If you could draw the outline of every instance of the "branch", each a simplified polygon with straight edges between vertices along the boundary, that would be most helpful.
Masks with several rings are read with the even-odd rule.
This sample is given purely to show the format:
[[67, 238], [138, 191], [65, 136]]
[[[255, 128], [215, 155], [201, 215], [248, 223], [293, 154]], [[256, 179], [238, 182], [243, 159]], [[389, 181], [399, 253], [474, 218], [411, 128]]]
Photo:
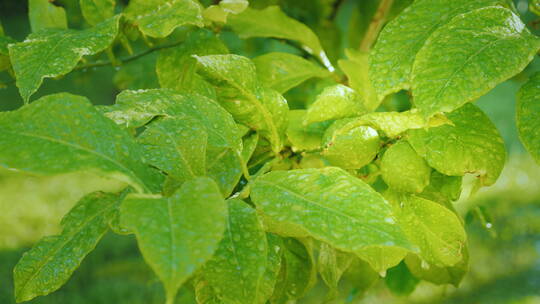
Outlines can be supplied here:
[[363, 52], [369, 52], [379, 33], [385, 21], [389, 11], [392, 6], [394, 0], [381, 0], [378, 8], [373, 17], [364, 37], [361, 42], [359, 49]]
[[96, 62], [78, 66], [73, 69], [73, 71], [86, 69], [105, 66], [114, 65], [115, 63], [119, 63], [121, 65], [138, 59], [154, 52], [160, 50], [177, 46], [183, 43], [183, 41], [179, 41], [171, 44], [159, 46], [145, 50], [145, 51], [123, 59], [117, 59], [117, 62], [113, 63], [112, 61], [108, 61]]

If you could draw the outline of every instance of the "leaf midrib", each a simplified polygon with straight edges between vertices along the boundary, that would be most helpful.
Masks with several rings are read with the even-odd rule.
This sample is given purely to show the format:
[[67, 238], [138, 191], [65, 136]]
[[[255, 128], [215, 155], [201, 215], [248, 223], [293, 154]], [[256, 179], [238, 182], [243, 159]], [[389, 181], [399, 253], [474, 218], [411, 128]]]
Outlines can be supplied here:
[[[68, 234], [68, 238], [64, 239], [64, 240], [60, 245], [56, 247], [53, 251], [46, 259], [42, 260], [37, 269], [31, 276], [28, 280], [26, 280], [24, 284], [20, 289], [22, 292], [26, 287], [41, 271], [46, 264], [63, 248], [70, 242], [71, 242], [76, 235], [85, 228], [91, 222], [99, 216], [103, 214], [111, 209], [116, 205], [111, 204], [99, 212], [96, 213], [85, 221], [78, 227], [81, 229], [74, 230], [72, 233]], [[62, 234], [58, 235], [62, 237]]]
[[135, 178], [138, 184], [144, 188], [147, 192], [148, 190], [145, 185], [134, 172], [116, 160], [106, 155], [94, 150], [89, 149], [85, 147], [59, 139], [48, 136], [35, 134], [26, 132], [15, 132], [7, 130], [3, 130], [3, 132], [8, 133], [15, 135], [20, 135], [39, 139], [53, 143], [63, 145], [95, 155], [105, 160], [110, 162], [119, 167], [126, 172], [131, 173], [131, 178]]

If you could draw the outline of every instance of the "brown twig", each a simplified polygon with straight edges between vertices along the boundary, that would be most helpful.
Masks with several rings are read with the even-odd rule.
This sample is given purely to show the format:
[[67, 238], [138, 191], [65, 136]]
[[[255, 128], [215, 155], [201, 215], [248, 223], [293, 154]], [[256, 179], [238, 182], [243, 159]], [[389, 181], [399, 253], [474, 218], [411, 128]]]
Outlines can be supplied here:
[[368, 52], [375, 41], [385, 21], [389, 11], [393, 4], [393, 0], [381, 0], [378, 8], [373, 17], [364, 37], [361, 42], [359, 49], [363, 52]]

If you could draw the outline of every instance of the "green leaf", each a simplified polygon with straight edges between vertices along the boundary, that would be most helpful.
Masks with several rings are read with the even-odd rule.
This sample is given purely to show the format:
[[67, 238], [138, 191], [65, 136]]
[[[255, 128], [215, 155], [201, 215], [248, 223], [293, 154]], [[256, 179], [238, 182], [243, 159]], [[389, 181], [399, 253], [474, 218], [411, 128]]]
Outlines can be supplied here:
[[26, 104], [29, 100], [30, 96], [39, 88], [42, 83], [44, 78], [57, 77], [68, 73], [73, 69], [83, 56], [95, 54], [104, 50], [112, 43], [118, 32], [119, 15], [99, 24], [95, 27], [85, 30], [80, 31], [76, 30], [67, 30], [49, 29], [43, 30], [30, 34], [25, 41], [9, 45], [10, 57], [17, 80], [16, 84]]
[[228, 53], [228, 49], [218, 37], [210, 31], [201, 29], [196, 31], [190, 32], [185, 41], [179, 46], [161, 50], [155, 67], [161, 87], [174, 89], [180, 92], [185, 92], [198, 93], [205, 96], [215, 98], [216, 93], [210, 84], [201, 78], [196, 72], [196, 61], [191, 55], [201, 55], [224, 54]]
[[317, 265], [320, 276], [331, 291], [331, 295], [337, 295], [339, 282], [344, 272], [348, 269], [355, 257], [355, 256], [335, 249], [329, 245], [323, 242], [321, 242], [318, 256]]
[[67, 29], [67, 22], [66, 15], [65, 11], [63, 7], [56, 6], [48, 0], [29, 0], [28, 5], [29, 19], [32, 32], [36, 32], [43, 29]]
[[254, 303], [264, 303], [267, 299], [261, 299], [260, 294], [267, 263], [267, 245], [266, 234], [253, 208], [241, 200], [237, 199], [228, 200], [229, 216], [225, 233], [214, 255], [204, 266], [202, 270], [202, 275], [224, 303], [239, 303], [243, 304]]
[[243, 140], [243, 146], [242, 157], [245, 163], [247, 164], [251, 158], [256, 148], [259, 141], [259, 137], [258, 133], [254, 133], [245, 137]]
[[237, 33], [243, 38], [258, 37], [269, 37], [297, 41], [304, 50], [315, 56], [332, 72], [334, 69], [322, 47], [318, 38], [309, 27], [290, 17], [283, 13], [279, 6], [268, 6], [267, 8], [260, 10], [248, 8], [241, 14], [229, 16], [227, 24]]
[[142, 150], [128, 134], [98, 112], [86, 98], [66, 93], [60, 93], [40, 98], [33, 103], [13, 112], [5, 112], [0, 115], [0, 127], [2, 131], [0, 135], [0, 164], [5, 167], [38, 174], [58, 174], [77, 171], [93, 171], [128, 183], [140, 192], [160, 191], [160, 180], [154, 171], [142, 163]]
[[283, 138], [287, 124], [287, 112], [288, 108], [286, 100], [278, 93], [270, 89], [263, 88], [258, 81], [255, 70], [255, 65], [246, 57], [235, 55], [211, 55], [209, 56], [196, 56], [200, 66], [199, 72], [216, 87], [220, 104], [231, 113], [236, 120], [260, 132], [261, 136], [269, 140], [275, 153], [279, 152], [283, 144]]
[[8, 45], [17, 41], [7, 36], [4, 36], [3, 31], [0, 23], [0, 71], [8, 70], [11, 66], [9, 55]]
[[414, 109], [402, 112], [374, 112], [363, 115], [358, 119], [358, 123], [361, 124], [370, 126], [384, 133], [388, 137], [393, 138], [397, 137], [404, 132], [411, 129], [429, 128], [451, 123], [443, 114], [436, 115], [427, 120], [419, 113], [417, 109]]
[[218, 5], [212, 5], [204, 10], [203, 15], [209, 21], [225, 23], [229, 14], [238, 14], [244, 11], [248, 7], [249, 3], [247, 0], [221, 0]]
[[278, 279], [270, 303], [286, 303], [303, 297], [315, 283], [316, 277], [316, 266], [309, 248], [308, 248], [300, 241], [292, 238], [288, 238], [283, 241], [283, 253], [280, 271], [278, 275]]
[[339, 84], [325, 88], [317, 97], [314, 103], [309, 106], [305, 122], [303, 123], [308, 124], [330, 120], [359, 116], [367, 112], [359, 95], [352, 89], [343, 85]]
[[[409, 249], [410, 245], [401, 229], [397, 224], [390, 204], [379, 194], [362, 181], [350, 175], [339, 168], [329, 167], [321, 169], [306, 169], [286, 171], [276, 171], [268, 173], [255, 180], [250, 197], [262, 214], [273, 219], [277, 223], [287, 225], [301, 231], [342, 251], [355, 253], [369, 262], [379, 271], [383, 270], [398, 263], [405, 254], [404, 250]], [[383, 260], [389, 256], [371, 255], [378, 248], [383, 253], [391, 254], [401, 250], [398, 260]]]
[[417, 256], [410, 254], [404, 260], [411, 273], [417, 278], [440, 285], [445, 284], [452, 284], [457, 288], [469, 269], [469, 256], [466, 244], [463, 250], [463, 260], [454, 266], [444, 267], [439, 267], [435, 265], [431, 265], [422, 260]]
[[526, 149], [531, 154], [538, 164], [540, 164], [540, 95], [540, 73], [535, 73], [530, 79], [520, 90], [518, 93], [517, 110], [517, 125], [520, 138]]
[[[409, 89], [411, 85], [411, 72], [418, 52], [424, 45], [432, 33], [455, 17], [479, 8], [507, 3], [503, 0], [478, 0], [474, 1], [466, 0], [418, 0], [407, 8], [397, 17], [388, 23], [381, 32], [375, 45], [370, 55], [369, 62], [372, 82], [380, 101], [386, 96], [402, 89]], [[471, 35], [482, 29], [479, 25], [472, 25]], [[432, 55], [442, 58], [447, 58], [446, 51]], [[464, 50], [468, 51], [469, 47], [458, 47], [454, 51]], [[440, 74], [434, 79], [441, 79]], [[448, 59], [449, 63], [455, 59]]]
[[284, 247], [283, 241], [280, 237], [276, 235], [271, 233], [266, 233], [267, 243], [267, 255], [266, 266], [265, 271], [260, 284], [260, 289], [258, 303], [265, 304], [274, 292], [278, 277], [279, 276], [282, 264], [283, 249]]
[[206, 128], [199, 121], [188, 116], [184, 118], [172, 117], [162, 119], [149, 125], [143, 133], [138, 137], [138, 141], [142, 146], [144, 150], [144, 156], [149, 164], [167, 173], [169, 178], [173, 178], [180, 184], [187, 180], [206, 175], [206, 153], [207, 137]]
[[504, 166], [506, 154], [503, 141], [495, 126], [482, 111], [472, 104], [466, 105], [447, 115], [454, 125], [445, 125], [425, 130], [424, 129], [412, 130], [408, 132], [407, 139], [416, 152], [426, 160], [429, 166], [446, 175], [455, 176], [462, 176], [467, 173], [473, 173], [479, 176], [481, 184], [487, 186], [491, 185], [496, 181]]
[[380, 148], [380, 140], [377, 131], [370, 127], [366, 126], [358, 126], [355, 119], [343, 119], [335, 122], [327, 129], [324, 135], [324, 149], [321, 155], [333, 165], [348, 169], [358, 169], [370, 163], [376, 156]]
[[411, 294], [415, 289], [420, 280], [414, 276], [409, 270], [406, 264], [402, 261], [401, 263], [394, 267], [389, 269], [385, 278], [385, 282], [387, 287], [391, 290], [393, 294], [400, 296], [406, 296]]
[[331, 123], [330, 121], [305, 125], [304, 122], [307, 111], [305, 110], [291, 110], [289, 113], [289, 122], [286, 134], [291, 144], [292, 151], [298, 151], [307, 150], [307, 151], [320, 149], [322, 145], [322, 139], [325, 131]]
[[91, 25], [95, 25], [114, 16], [116, 1], [114, 0], [80, 0], [80, 6], [82, 14], [87, 22]]
[[331, 75], [328, 71], [319, 66], [314, 63], [296, 55], [286, 53], [272, 52], [254, 58], [253, 61], [256, 67], [258, 76], [262, 83], [282, 94], [295, 87], [307, 80], [314, 77], [325, 78]]
[[116, 105], [100, 108], [103, 113], [117, 123], [131, 129], [143, 126], [157, 116], [176, 117], [180, 119], [193, 118], [206, 128], [208, 136], [206, 163], [207, 175], [213, 178], [218, 184], [224, 196], [228, 196], [231, 192], [241, 176], [243, 163], [242, 154], [242, 143], [237, 126], [230, 114], [214, 101], [203, 96], [190, 94], [180, 94], [168, 89], [156, 89], [152, 90], [124, 91], [117, 96]]
[[167, 36], [173, 32], [173, 30], [180, 26], [187, 25], [203, 26], [202, 10], [201, 6], [197, 1], [191, 0], [131, 0], [124, 12], [126, 18], [138, 26], [141, 32], [146, 35], [157, 38], [162, 38]]
[[349, 86], [355, 90], [362, 98], [364, 106], [368, 111], [372, 111], [376, 109], [380, 103], [380, 101], [377, 97], [377, 95], [372, 86], [370, 79], [368, 60], [368, 54], [352, 49], [346, 49], [345, 53], [348, 59], [342, 59], [337, 62], [339, 66], [347, 76], [348, 80]]
[[418, 53], [412, 70], [412, 87], [415, 104], [426, 118], [441, 112], [450, 112], [468, 102], [475, 100], [492, 89], [498, 84], [522, 71], [529, 63], [540, 48], [540, 39], [530, 33], [518, 16], [508, 9], [497, 7], [487, 7], [458, 16], [432, 34]]
[[168, 303], [173, 303], [177, 291], [188, 278], [214, 254], [226, 228], [227, 207], [216, 184], [209, 178], [201, 177], [185, 182], [182, 186], [172, 197], [166, 198], [148, 195], [128, 195], [121, 206], [121, 224], [135, 233], [139, 247], [146, 261], [164, 284], [167, 296]]
[[446, 206], [451, 205], [451, 202], [458, 200], [461, 194], [462, 186], [462, 176], [450, 176], [444, 175], [434, 170], [433, 170], [431, 174], [430, 180], [429, 184], [419, 196], [427, 199], [433, 201], [442, 203]]
[[390, 188], [399, 192], [405, 192], [420, 193], [430, 182], [431, 169], [423, 158], [418, 155], [407, 141], [399, 141], [387, 149], [382, 158], [380, 165], [381, 174], [384, 181]]
[[434, 265], [438, 267], [453, 266], [464, 260], [464, 249], [466, 245], [466, 233], [457, 215], [451, 211], [437, 203], [419, 197], [414, 195], [397, 193], [388, 191], [385, 196], [392, 202], [393, 202], [399, 225], [412, 243], [420, 249], [419, 257], [426, 262]]
[[98, 192], [94, 192], [82, 198], [62, 220], [63, 231], [58, 235], [45, 237], [36, 244], [30, 251], [26, 252], [15, 267], [14, 272], [15, 295], [17, 302], [28, 301], [38, 296], [46, 295], [60, 288], [78, 267], [87, 254], [92, 251], [108, 229], [108, 224], [114, 209], [120, 203], [117, 195]]

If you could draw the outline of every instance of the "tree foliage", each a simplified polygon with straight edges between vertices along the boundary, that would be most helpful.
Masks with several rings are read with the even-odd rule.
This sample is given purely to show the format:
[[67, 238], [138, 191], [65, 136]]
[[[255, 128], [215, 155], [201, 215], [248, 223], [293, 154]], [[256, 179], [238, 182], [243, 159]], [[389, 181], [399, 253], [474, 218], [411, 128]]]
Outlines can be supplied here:
[[[302, 1], [263, 1], [131, 0], [127, 5], [113, 0], [80, 0], [77, 7], [84, 21], [77, 24], [67, 10], [53, 1], [29, 0], [29, 16], [32, 32], [21, 42], [0, 31], [0, 70], [11, 74], [25, 104], [16, 110], [0, 113], [0, 166], [42, 176], [86, 170], [125, 183], [125, 190], [119, 193], [94, 192], [82, 198], [64, 218], [62, 233], [42, 239], [21, 258], [14, 271], [16, 301], [23, 302], [59, 289], [107, 231], [135, 234], [142, 256], [163, 284], [168, 304], [174, 303], [179, 288], [192, 288], [196, 303], [286, 303], [302, 298], [320, 278], [328, 288], [327, 300], [349, 294], [338, 287], [342, 276], [362, 270], [366, 278], [377, 272], [395, 294], [410, 294], [420, 280], [457, 286], [466, 272], [468, 260], [467, 238], [462, 220], [451, 205], [460, 196], [462, 176], [473, 174], [476, 188], [495, 184], [504, 166], [506, 155], [503, 140], [492, 122], [473, 102], [501, 82], [523, 71], [540, 49], [540, 39], [528, 29], [511, 3], [505, 0], [367, 1], [365, 5], [333, 0]], [[122, 79], [114, 105], [67, 93], [58, 93], [32, 99], [45, 78], [60, 78], [68, 73], [110, 65], [121, 67], [114, 79]], [[518, 93], [517, 124], [522, 142], [540, 164], [540, 74], [535, 74]], [[392, 107], [390, 101], [404, 89], [408, 100], [400, 109]], [[352, 5], [362, 6], [364, 17], [342, 17]], [[345, 21], [349, 32], [338, 42], [336, 33]], [[370, 285], [360, 279], [355, 292]]]

